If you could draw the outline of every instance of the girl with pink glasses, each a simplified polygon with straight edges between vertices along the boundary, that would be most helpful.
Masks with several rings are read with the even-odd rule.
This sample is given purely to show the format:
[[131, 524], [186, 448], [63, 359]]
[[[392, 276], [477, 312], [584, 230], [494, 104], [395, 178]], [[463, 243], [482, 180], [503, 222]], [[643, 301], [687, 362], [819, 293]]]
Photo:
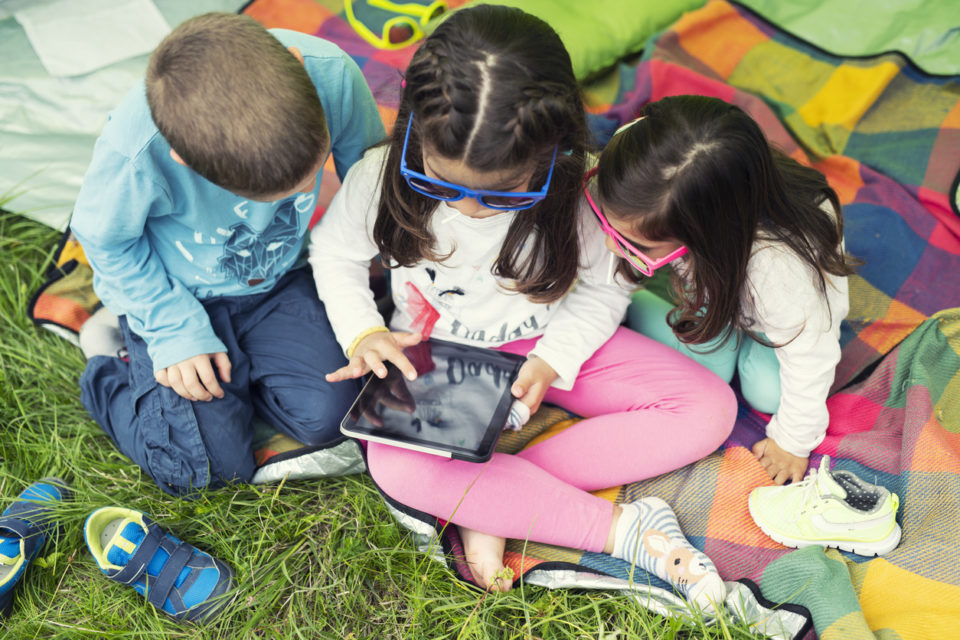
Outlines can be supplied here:
[[737, 371], [742, 395], [752, 407], [773, 415], [764, 438], [752, 450], [776, 483], [801, 480], [806, 470], [810, 451], [823, 440], [829, 419], [825, 402], [840, 355], [840, 325], [849, 308], [847, 277], [853, 271], [843, 251], [841, 209], [836, 195], [819, 172], [803, 166], [770, 147], [758, 125], [744, 111], [719, 99], [701, 96], [676, 96], [646, 105], [640, 118], [618, 130], [601, 155], [596, 169], [588, 173], [585, 193], [606, 235], [608, 248], [622, 258], [619, 273], [641, 284], [668, 262], [673, 268], [673, 291], [667, 291], [670, 302], [647, 289], [635, 293], [627, 317], [632, 328], [690, 355], [729, 382]]
[[[543, 400], [564, 407], [586, 419], [513, 455], [497, 453], [486, 463], [471, 463], [370, 441], [366, 457], [372, 478], [390, 499], [457, 525], [474, 578], [482, 586], [505, 591], [513, 583], [501, 580], [505, 537], [613, 554], [671, 581], [690, 600], [705, 608], [720, 604], [725, 588], [712, 562], [685, 539], [670, 506], [652, 497], [617, 506], [589, 492], [663, 474], [711, 454], [730, 433], [736, 414], [736, 399], [730, 387], [708, 370], [659, 343], [621, 326], [633, 286], [610, 276], [611, 257], [582, 195], [587, 133], [581, 96], [567, 53], [556, 33], [544, 22], [516, 8], [482, 5], [452, 13], [418, 49], [408, 66], [392, 137], [366, 154], [348, 174], [320, 224], [312, 231], [310, 252], [319, 294], [349, 364], [326, 376], [330, 383], [370, 374], [383, 378], [390, 362], [410, 378], [417, 373], [402, 349], [430, 337], [526, 356], [510, 391], [534, 413]], [[377, 308], [368, 281], [370, 260], [377, 256], [390, 271], [394, 314], [386, 319]]]

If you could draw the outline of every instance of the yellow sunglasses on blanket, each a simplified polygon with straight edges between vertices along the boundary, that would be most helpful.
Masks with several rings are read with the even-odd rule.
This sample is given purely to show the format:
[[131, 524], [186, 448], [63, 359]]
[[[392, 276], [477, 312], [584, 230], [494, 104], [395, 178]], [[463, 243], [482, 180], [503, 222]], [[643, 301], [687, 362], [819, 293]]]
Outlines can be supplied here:
[[[432, 20], [443, 14], [448, 9], [444, 0], [437, 0], [429, 4], [422, 4], [414, 2], [392, 2], [388, 0], [343, 0], [346, 18], [355, 31], [367, 42], [377, 48], [390, 50], [401, 49], [426, 36], [424, 28]], [[383, 21], [378, 35], [369, 24], [379, 22]], [[391, 13], [396, 15], [388, 17]]]

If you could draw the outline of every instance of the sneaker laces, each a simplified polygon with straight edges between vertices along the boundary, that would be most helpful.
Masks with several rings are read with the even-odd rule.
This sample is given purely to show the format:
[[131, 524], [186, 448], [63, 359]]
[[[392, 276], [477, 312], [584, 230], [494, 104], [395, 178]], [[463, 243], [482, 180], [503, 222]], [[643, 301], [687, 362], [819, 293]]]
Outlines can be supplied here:
[[818, 473], [817, 469], [813, 468], [809, 470], [808, 474], [799, 484], [803, 489], [801, 494], [800, 511], [802, 513], [806, 512], [808, 506], [812, 503], [820, 502], [821, 498], [819, 490]]

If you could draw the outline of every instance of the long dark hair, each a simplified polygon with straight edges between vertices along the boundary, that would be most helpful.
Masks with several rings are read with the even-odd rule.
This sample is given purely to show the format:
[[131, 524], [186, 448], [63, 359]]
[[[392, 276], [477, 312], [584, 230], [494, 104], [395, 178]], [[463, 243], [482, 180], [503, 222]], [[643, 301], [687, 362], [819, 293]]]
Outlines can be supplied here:
[[[627, 224], [646, 237], [658, 241], [674, 239], [686, 245], [689, 268], [687, 283], [674, 279], [680, 299], [667, 321], [683, 343], [701, 344], [739, 330], [756, 337], [748, 328], [741, 302], [754, 241], [761, 239], [782, 243], [814, 269], [821, 291], [826, 295], [825, 273], [843, 277], [854, 272], [842, 249], [842, 220], [839, 199], [820, 172], [802, 165], [771, 147], [757, 124], [742, 109], [715, 98], [700, 96], [675, 96], [649, 104], [641, 111], [644, 118], [616, 134], [599, 157], [598, 196], [609, 216]], [[826, 200], [835, 209], [833, 217], [819, 207]]]
[[441, 261], [448, 256], [437, 255], [429, 221], [439, 202], [410, 189], [398, 170], [408, 120], [414, 115], [407, 160], [410, 167], [422, 171], [422, 141], [427, 141], [429, 150], [445, 158], [463, 161], [469, 168], [482, 172], [536, 166], [529, 188], [536, 190], [544, 183], [554, 148], [560, 148], [547, 198], [515, 216], [491, 273], [514, 282], [513, 289], [536, 302], [551, 302], [560, 299], [574, 283], [579, 264], [577, 210], [588, 136], [582, 100], [569, 57], [559, 37], [547, 23], [520, 10], [501, 6], [481, 5], [452, 13], [420, 47], [406, 70], [405, 83], [383, 173], [383, 186], [373, 235], [386, 266], [412, 266], [422, 260]]

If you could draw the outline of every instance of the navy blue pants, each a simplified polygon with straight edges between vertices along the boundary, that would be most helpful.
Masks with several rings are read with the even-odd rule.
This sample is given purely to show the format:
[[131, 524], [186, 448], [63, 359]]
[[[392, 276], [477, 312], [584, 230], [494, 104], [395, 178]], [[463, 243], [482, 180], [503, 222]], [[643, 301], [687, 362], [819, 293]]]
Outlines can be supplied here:
[[80, 380], [82, 403], [122, 452], [145, 470], [164, 491], [177, 495], [202, 487], [215, 487], [227, 482], [248, 482], [255, 471], [252, 419], [255, 412], [278, 430], [308, 445], [321, 445], [340, 439], [339, 424], [360, 388], [357, 380], [328, 384], [323, 376], [347, 363], [335, 339], [309, 270], [300, 268], [286, 275], [270, 292], [255, 295], [217, 298], [203, 302], [217, 336], [225, 343], [232, 367], [230, 384], [220, 382], [226, 396], [207, 402], [189, 401], [156, 381], [144, 340], [130, 330], [124, 316], [119, 320], [129, 354], [129, 363], [116, 357], [97, 356], [90, 359]]

